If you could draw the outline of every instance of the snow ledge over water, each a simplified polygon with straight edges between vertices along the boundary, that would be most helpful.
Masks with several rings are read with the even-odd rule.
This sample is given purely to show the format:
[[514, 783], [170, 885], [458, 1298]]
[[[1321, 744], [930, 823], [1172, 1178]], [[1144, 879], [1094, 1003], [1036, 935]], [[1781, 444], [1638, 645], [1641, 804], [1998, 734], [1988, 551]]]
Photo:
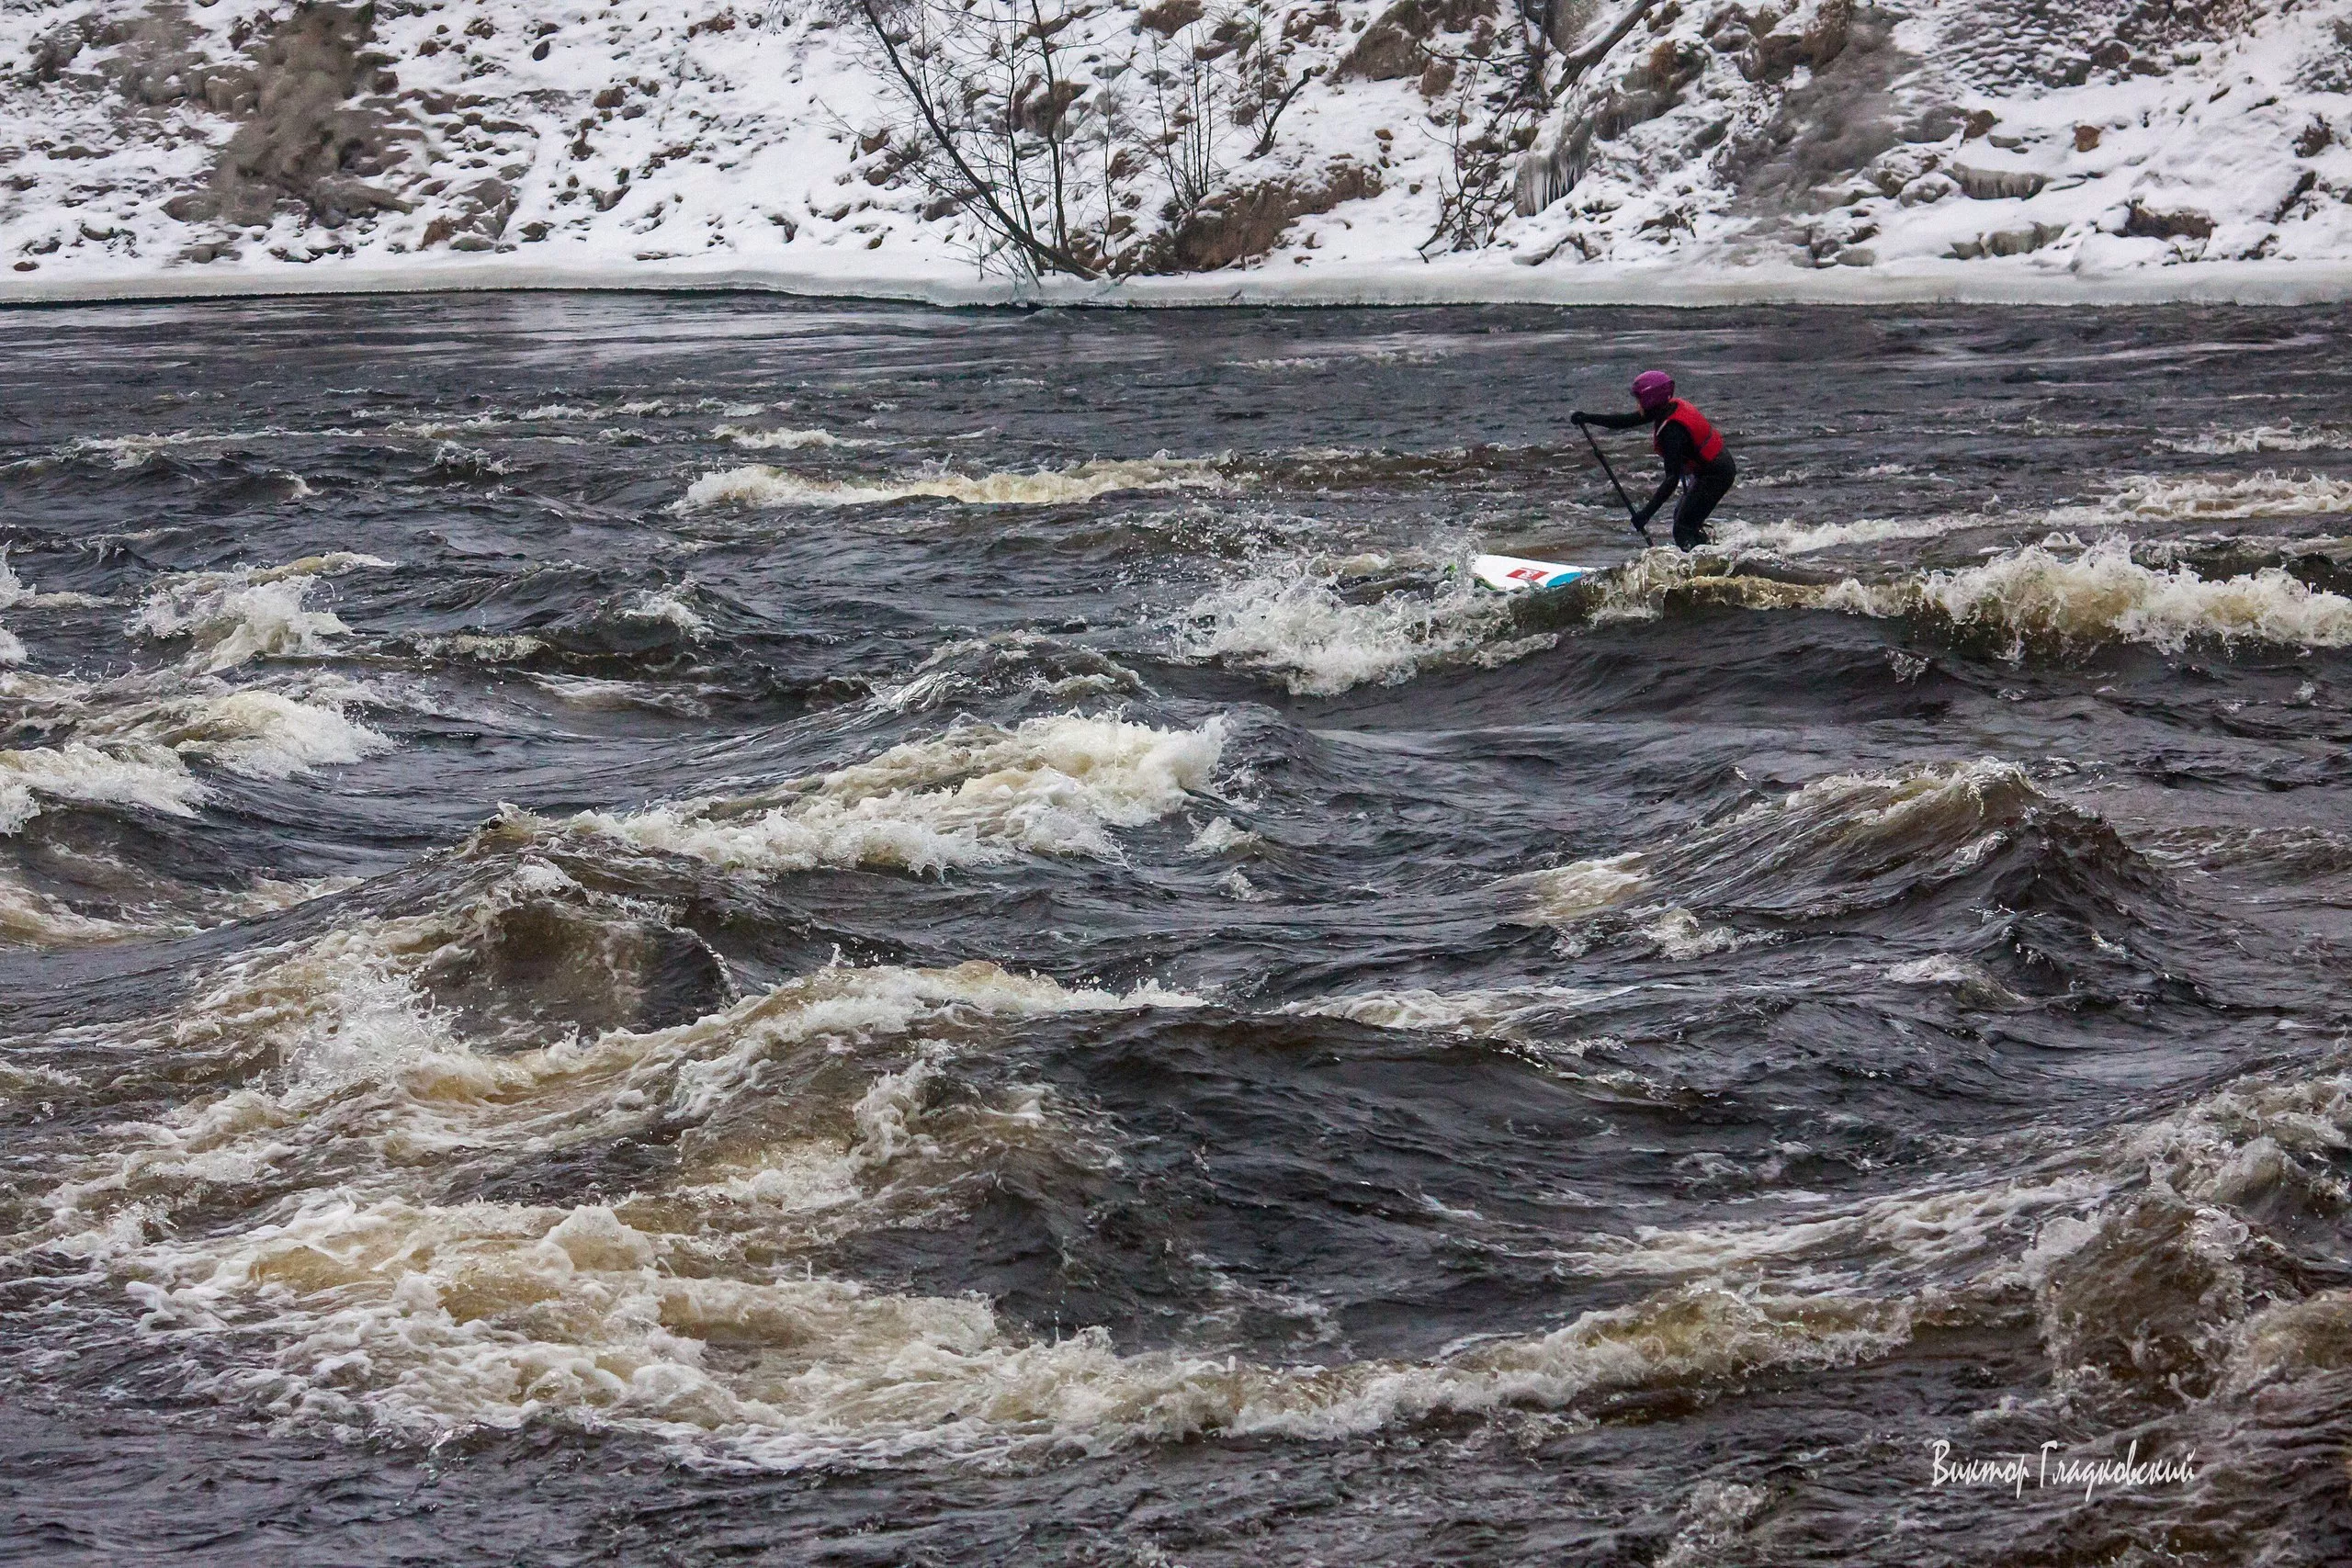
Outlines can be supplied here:
[[900, 300], [949, 307], [1022, 305], [1109, 308], [1297, 307], [1515, 304], [1572, 306], [1648, 305], [1698, 308], [1749, 305], [1996, 304], [2109, 306], [2180, 303], [2290, 306], [2352, 299], [2352, 260], [2211, 262], [2109, 272], [1927, 261], [1821, 270], [1768, 264], [1741, 267], [1679, 265], [1586, 265], [1557, 271], [1521, 268], [1499, 257], [1324, 268], [1300, 277], [1235, 273], [1095, 282], [1069, 279], [1016, 282], [943, 270], [892, 271], [868, 266], [835, 270], [710, 265], [687, 258], [619, 265], [595, 260], [413, 256], [393, 265], [323, 262], [93, 272], [39, 278], [0, 278], [0, 306], [234, 297], [499, 290], [751, 291], [808, 297]]

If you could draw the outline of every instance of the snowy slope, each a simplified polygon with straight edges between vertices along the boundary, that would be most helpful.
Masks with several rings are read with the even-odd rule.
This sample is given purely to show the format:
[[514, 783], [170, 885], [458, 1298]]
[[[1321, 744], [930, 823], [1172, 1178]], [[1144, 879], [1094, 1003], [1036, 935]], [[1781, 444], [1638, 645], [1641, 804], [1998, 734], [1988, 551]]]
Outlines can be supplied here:
[[[1270, 70], [1295, 87], [1268, 136], [1217, 120], [1213, 193], [1182, 211], [1148, 172], [1100, 190], [1108, 272], [1198, 275], [1198, 282], [1124, 285], [1144, 298], [1809, 298], [1938, 294], [2030, 298], [2103, 280], [2114, 298], [2246, 292], [2282, 276], [2302, 293], [2352, 291], [2352, 0], [2222, 0], [2202, 9], [2160, 0], [1919, 0], [1907, 6], [1650, 4], [1597, 62], [1572, 58], [1629, 17], [1624, 5], [1556, 0], [1548, 38], [1503, 0], [1292, 0], [1248, 7]], [[0, 298], [268, 288], [721, 281], [987, 297], [1018, 272], [908, 161], [914, 125], [855, 6], [842, 0], [396, 0], [365, 10], [243, 0], [20, 0], [0, 16]], [[1116, 5], [1082, 18], [1072, 52], [1089, 103], [1135, 105], [1141, 50], [1189, 48], [1242, 10], [1214, 12], [1166, 36]]]

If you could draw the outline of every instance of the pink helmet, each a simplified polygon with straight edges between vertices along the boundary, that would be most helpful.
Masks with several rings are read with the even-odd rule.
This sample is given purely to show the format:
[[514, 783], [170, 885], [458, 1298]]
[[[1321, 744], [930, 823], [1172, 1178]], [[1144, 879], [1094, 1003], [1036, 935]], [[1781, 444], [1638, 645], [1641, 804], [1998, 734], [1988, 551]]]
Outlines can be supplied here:
[[1632, 384], [1632, 390], [1637, 403], [1645, 412], [1651, 412], [1674, 400], [1675, 385], [1670, 374], [1659, 370], [1648, 370], [1637, 376]]

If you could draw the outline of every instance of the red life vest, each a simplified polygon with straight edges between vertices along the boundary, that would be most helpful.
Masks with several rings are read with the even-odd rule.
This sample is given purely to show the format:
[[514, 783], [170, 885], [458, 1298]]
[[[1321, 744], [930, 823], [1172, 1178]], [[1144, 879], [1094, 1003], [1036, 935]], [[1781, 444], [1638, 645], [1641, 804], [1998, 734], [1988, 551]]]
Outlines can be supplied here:
[[[1653, 437], [1654, 450], [1663, 456], [1659, 439], [1666, 424], [1679, 424], [1690, 438], [1700, 462], [1713, 462], [1724, 452], [1724, 444], [1721, 436], [1699, 411], [1685, 401], [1676, 398], [1671, 404], [1671, 411], [1660, 423]], [[1686, 463], [1685, 471], [1695, 471], [1696, 464]]]

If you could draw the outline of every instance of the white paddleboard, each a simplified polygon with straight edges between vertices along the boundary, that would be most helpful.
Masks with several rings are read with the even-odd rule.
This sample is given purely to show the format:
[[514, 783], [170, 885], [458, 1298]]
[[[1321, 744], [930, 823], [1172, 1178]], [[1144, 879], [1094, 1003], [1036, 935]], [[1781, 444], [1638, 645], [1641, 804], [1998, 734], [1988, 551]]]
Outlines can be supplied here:
[[1471, 571], [1479, 582], [1497, 591], [1510, 592], [1563, 586], [1591, 574], [1596, 569], [1497, 555], [1480, 555], [1471, 562]]

